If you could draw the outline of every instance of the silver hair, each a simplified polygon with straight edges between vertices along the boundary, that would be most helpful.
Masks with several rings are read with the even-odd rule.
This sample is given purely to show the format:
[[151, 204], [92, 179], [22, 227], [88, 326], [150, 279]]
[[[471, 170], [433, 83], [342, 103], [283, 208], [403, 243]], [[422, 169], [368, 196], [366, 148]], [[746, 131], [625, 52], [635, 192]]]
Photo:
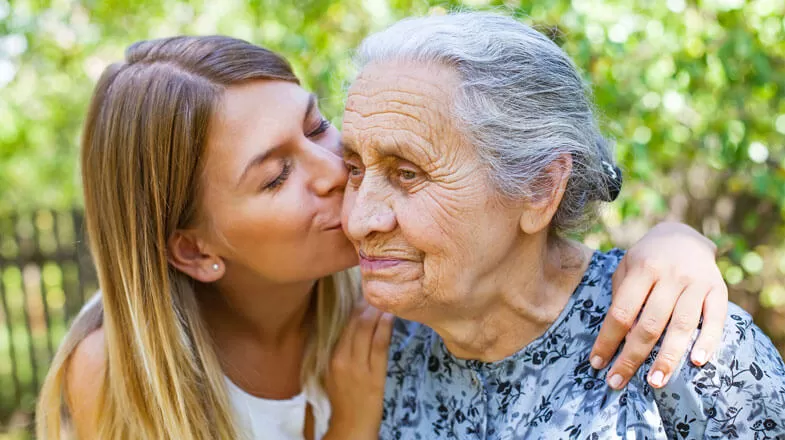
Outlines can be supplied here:
[[601, 135], [595, 118], [590, 90], [569, 57], [552, 41], [532, 28], [509, 17], [492, 13], [462, 12], [447, 15], [405, 19], [380, 32], [366, 37], [354, 59], [359, 68], [373, 62], [392, 62], [439, 63], [455, 69], [462, 80], [453, 115], [461, 120], [465, 134], [477, 149], [480, 159], [486, 163], [489, 177], [502, 195], [513, 200], [532, 200], [544, 190], [541, 177], [543, 169], [564, 154], [571, 154], [573, 166], [565, 194], [551, 224], [551, 230], [560, 233], [576, 232], [590, 226], [597, 213], [598, 202], [615, 198], [612, 181], [614, 166], [611, 144]]

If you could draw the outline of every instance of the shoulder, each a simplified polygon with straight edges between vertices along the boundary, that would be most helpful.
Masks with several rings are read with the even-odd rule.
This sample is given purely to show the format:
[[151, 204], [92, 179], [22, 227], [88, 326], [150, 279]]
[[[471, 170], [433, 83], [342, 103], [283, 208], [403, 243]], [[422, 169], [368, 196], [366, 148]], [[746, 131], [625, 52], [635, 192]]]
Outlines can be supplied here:
[[745, 391], [754, 388], [761, 390], [762, 385], [775, 387], [778, 392], [778, 396], [771, 403], [780, 405], [781, 414], [785, 419], [785, 362], [770, 339], [753, 321], [752, 317], [739, 306], [729, 302], [727, 316], [720, 346], [717, 353], [712, 357], [711, 363], [716, 367], [718, 372], [728, 374], [741, 381], [732, 381], [731, 386], [732, 390]]
[[[105, 369], [106, 358], [105, 336], [103, 326], [88, 334], [82, 341], [78, 343], [69, 360], [68, 376], [69, 384], [75, 385], [79, 382], [82, 382], [83, 377], [89, 374], [103, 373]], [[90, 376], [90, 383], [94, 383], [94, 376]], [[74, 382], [69, 381], [74, 378]]]
[[617, 247], [606, 252], [598, 251], [594, 251], [592, 255], [588, 266], [581, 280], [580, 286], [597, 288], [601, 291], [606, 292], [610, 292], [612, 287], [612, 279], [620, 263], [627, 252]]
[[107, 360], [104, 331], [102, 327], [93, 331], [77, 344], [67, 362], [65, 385], [65, 391], [69, 412], [80, 434], [92, 431], [99, 409], [100, 391], [102, 387]]
[[[782, 388], [783, 394], [781, 398], [785, 398], [785, 363], [772, 342], [768, 337], [753, 321], [752, 317], [740, 307], [732, 303], [728, 303], [728, 311], [722, 337], [718, 350], [712, 357], [710, 365], [719, 372], [733, 372], [738, 377], [746, 375], [750, 378], [759, 381], [766, 379], [774, 379]], [[694, 368], [686, 367], [686, 372], [695, 375], [705, 374], [706, 368]], [[732, 384], [734, 389], [743, 389], [743, 383]], [[756, 366], [766, 367], [766, 371], [757, 371]], [[693, 365], [687, 362], [685, 364]]]
[[671, 428], [681, 434], [685, 431], [692, 435], [702, 432], [708, 437], [717, 436], [724, 438], [774, 438], [778, 435], [785, 435], [785, 364], [770, 339], [754, 324], [750, 315], [732, 302], [729, 307], [720, 347], [704, 367], [695, 367], [685, 356], [680, 367], [664, 388], [654, 391], [662, 416], [671, 420]]
[[626, 250], [614, 248], [606, 252], [594, 251], [591, 262], [587, 271], [587, 275], [593, 275], [601, 278], [605, 280], [612, 276], [616, 271], [620, 263], [624, 258], [626, 254]]
[[422, 360], [424, 355], [430, 353], [435, 334], [431, 328], [425, 325], [420, 323], [399, 318], [396, 318], [393, 325], [393, 331], [389, 351], [388, 372], [396, 372], [402, 374], [414, 367]]
[[393, 332], [391, 340], [391, 351], [405, 349], [413, 345], [419, 345], [431, 342], [432, 335], [436, 333], [429, 327], [416, 321], [411, 321], [396, 317], [393, 326]]
[[579, 327], [586, 324], [584, 315], [591, 315], [593, 323], [591, 331], [595, 333], [599, 331], [599, 325], [604, 319], [612, 299], [613, 278], [616, 271], [625, 254], [625, 250], [613, 249], [607, 252], [594, 251], [572, 298], [575, 308], [569, 312], [570, 316], [574, 311], [581, 311], [581, 320], [571, 322]]

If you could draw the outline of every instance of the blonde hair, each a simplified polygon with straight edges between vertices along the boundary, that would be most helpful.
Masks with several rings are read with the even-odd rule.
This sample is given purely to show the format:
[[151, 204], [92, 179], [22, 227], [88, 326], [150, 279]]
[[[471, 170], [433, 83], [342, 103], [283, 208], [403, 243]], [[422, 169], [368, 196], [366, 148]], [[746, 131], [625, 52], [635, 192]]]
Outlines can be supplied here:
[[[199, 180], [209, 124], [215, 107], [226, 87], [252, 80], [280, 80], [299, 83], [286, 60], [270, 51], [236, 39], [216, 36], [208, 37], [180, 37], [138, 42], [127, 49], [125, 61], [108, 66], [97, 84], [87, 116], [82, 143], [81, 164], [85, 204], [86, 229], [101, 288], [101, 296], [78, 317], [55, 356], [40, 395], [37, 410], [37, 438], [58, 440], [70, 427], [64, 389], [69, 357], [82, 339], [102, 325], [105, 336], [106, 369], [99, 397], [98, 437], [116, 439], [230, 439], [239, 438], [224, 384], [224, 377], [194, 294], [194, 281], [167, 263], [166, 240], [177, 230], [193, 223], [198, 212]], [[315, 329], [303, 363], [303, 377], [323, 378], [332, 350], [357, 295], [357, 278], [349, 270], [318, 280]]]

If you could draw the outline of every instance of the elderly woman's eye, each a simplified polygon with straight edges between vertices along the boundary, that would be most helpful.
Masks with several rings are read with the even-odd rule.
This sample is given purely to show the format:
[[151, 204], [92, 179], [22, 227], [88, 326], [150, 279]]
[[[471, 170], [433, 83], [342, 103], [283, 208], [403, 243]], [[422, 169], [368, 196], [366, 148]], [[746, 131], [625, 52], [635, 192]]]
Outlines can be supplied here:
[[349, 181], [355, 185], [359, 185], [364, 175], [364, 171], [362, 167], [358, 166], [352, 161], [345, 161], [345, 166], [348, 172], [349, 176]]
[[425, 176], [421, 170], [415, 166], [407, 163], [395, 169], [394, 176], [395, 181], [400, 188], [408, 191], [413, 190], [422, 182]]
[[410, 181], [416, 179], [417, 175], [418, 174], [414, 171], [406, 169], [400, 169], [399, 172], [399, 177], [404, 181]]

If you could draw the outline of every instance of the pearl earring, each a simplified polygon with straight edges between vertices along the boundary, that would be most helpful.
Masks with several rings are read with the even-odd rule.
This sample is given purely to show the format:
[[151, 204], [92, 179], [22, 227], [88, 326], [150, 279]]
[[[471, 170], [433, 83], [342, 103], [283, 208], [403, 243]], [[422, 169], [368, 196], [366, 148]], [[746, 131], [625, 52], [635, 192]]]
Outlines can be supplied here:
[[212, 266], [212, 269], [215, 271], [219, 271], [220, 267], [218, 263], [214, 263]]

